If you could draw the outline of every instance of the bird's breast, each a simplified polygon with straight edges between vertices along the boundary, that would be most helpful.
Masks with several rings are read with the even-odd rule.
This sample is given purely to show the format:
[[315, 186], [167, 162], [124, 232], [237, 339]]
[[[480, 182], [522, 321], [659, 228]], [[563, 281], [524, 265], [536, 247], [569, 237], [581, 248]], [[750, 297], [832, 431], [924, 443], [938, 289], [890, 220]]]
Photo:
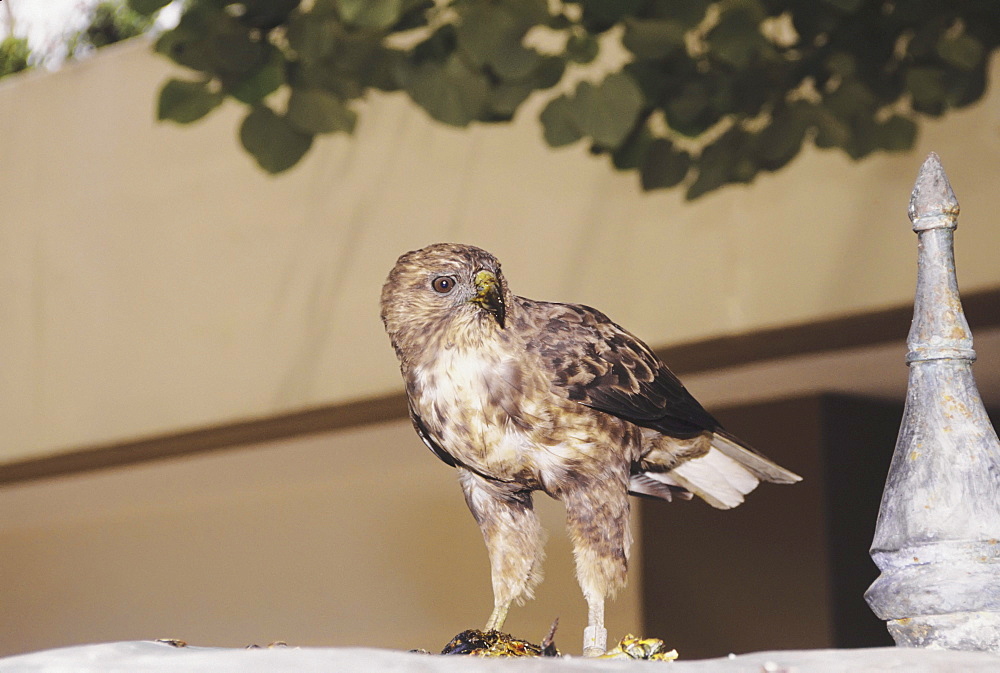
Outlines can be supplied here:
[[530, 434], [536, 425], [544, 422], [546, 414], [540, 407], [538, 397], [527, 390], [521, 362], [498, 349], [483, 348], [472, 350], [450, 348], [443, 349], [431, 360], [413, 368], [409, 387], [412, 404], [439, 445], [462, 462], [497, 478], [505, 478], [523, 472], [525, 457], [531, 445]]

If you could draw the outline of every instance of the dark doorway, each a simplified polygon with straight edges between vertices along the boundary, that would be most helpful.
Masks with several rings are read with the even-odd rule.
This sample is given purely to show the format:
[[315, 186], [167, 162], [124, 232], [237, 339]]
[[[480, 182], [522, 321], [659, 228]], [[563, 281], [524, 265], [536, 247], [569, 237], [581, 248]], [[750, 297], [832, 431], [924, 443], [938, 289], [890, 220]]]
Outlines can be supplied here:
[[713, 657], [740, 652], [783, 649], [893, 645], [884, 625], [867, 607], [862, 594], [879, 573], [868, 556], [885, 478], [902, 415], [902, 403], [828, 394], [713, 411], [728, 430], [745, 439], [780, 464], [801, 474], [805, 481], [789, 486], [763, 484], [735, 510], [718, 511], [703, 503], [641, 502], [641, 568], [645, 634], [662, 638], [686, 659]]

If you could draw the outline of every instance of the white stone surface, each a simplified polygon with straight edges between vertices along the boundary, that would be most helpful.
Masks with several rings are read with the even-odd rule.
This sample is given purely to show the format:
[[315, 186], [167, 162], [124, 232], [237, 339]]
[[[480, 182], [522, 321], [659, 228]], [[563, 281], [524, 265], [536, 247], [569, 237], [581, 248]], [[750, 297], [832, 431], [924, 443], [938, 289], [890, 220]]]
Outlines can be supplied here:
[[498, 671], [522, 673], [549, 673], [650, 671], [659, 670], [672, 673], [954, 673], [994, 673], [1000, 669], [1000, 657], [984, 653], [894, 648], [762, 652], [709, 660], [663, 662], [593, 660], [577, 657], [554, 659], [484, 659], [462, 656], [449, 657], [367, 648], [304, 648], [282, 647], [238, 650], [221, 648], [187, 647], [180, 648], [156, 642], [135, 641], [70, 647], [0, 659], [0, 669], [5, 673], [160, 673], [280, 673], [284, 672], [307, 673], [492, 673]]

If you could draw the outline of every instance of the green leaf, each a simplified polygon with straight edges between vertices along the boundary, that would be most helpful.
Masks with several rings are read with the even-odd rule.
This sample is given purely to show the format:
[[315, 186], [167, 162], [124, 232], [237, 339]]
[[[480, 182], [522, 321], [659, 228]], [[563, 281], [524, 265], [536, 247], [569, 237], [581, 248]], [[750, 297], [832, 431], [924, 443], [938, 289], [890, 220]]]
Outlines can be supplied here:
[[915, 109], [930, 112], [944, 105], [947, 92], [947, 74], [944, 69], [932, 67], [911, 67], [905, 74], [906, 89], [910, 92]]
[[457, 44], [471, 59], [475, 65], [480, 66], [490, 63], [497, 53], [510, 49], [511, 45], [520, 46], [524, 31], [512, 15], [500, 4], [466, 3], [459, 13], [459, 22], [456, 28]]
[[679, 23], [685, 29], [691, 29], [699, 25], [704, 18], [709, 6], [713, 4], [712, 0], [652, 0], [648, 4], [644, 14], [651, 19], [666, 20]]
[[0, 41], [0, 77], [23, 71], [30, 67], [28, 61], [31, 54], [27, 39], [9, 35]]
[[220, 92], [211, 92], [208, 81], [187, 81], [170, 78], [162, 88], [159, 96], [157, 116], [159, 120], [169, 120], [183, 124], [191, 123], [203, 117], [220, 105], [224, 97]]
[[412, 63], [419, 65], [429, 61], [433, 61], [439, 64], [448, 59], [455, 51], [458, 41], [456, 27], [451, 22], [441, 26], [425, 39], [416, 45], [410, 53], [410, 59]]
[[912, 149], [916, 139], [917, 131], [917, 125], [913, 120], [899, 115], [894, 115], [883, 123], [878, 125], [875, 130], [875, 140], [878, 146], [886, 151], [895, 152], [907, 151]]
[[565, 52], [566, 58], [572, 62], [584, 64], [592, 62], [599, 52], [599, 45], [598, 41], [592, 34], [585, 32], [574, 32], [570, 36], [566, 43]]
[[280, 50], [274, 49], [271, 59], [252, 73], [228, 89], [228, 93], [242, 102], [249, 104], [255, 104], [278, 89], [285, 81], [285, 60]]
[[687, 200], [693, 200], [730, 182], [749, 182], [756, 173], [756, 168], [745, 154], [748, 144], [747, 133], [735, 126], [713, 143], [705, 148], [697, 161], [697, 177], [687, 190], [686, 195]]
[[240, 22], [251, 27], [268, 30], [287, 22], [289, 14], [299, 6], [301, 0], [240, 0], [244, 9], [243, 13], [239, 18]]
[[732, 8], [723, 13], [717, 25], [709, 32], [706, 40], [710, 53], [715, 60], [739, 70], [745, 69], [765, 50], [769, 49], [770, 45], [760, 31], [760, 23], [765, 15], [757, 2], [748, 2], [733, 3]]
[[212, 66], [221, 77], [242, 77], [266, 63], [270, 55], [269, 43], [256, 38], [248, 27], [232, 23], [222, 26], [211, 35], [206, 47]]
[[646, 123], [632, 132], [621, 145], [611, 153], [612, 165], [619, 170], [631, 170], [640, 168], [646, 156], [647, 151], [654, 139], [648, 129]]
[[622, 40], [624, 46], [639, 58], [646, 59], [662, 59], [684, 47], [686, 30], [680, 22], [671, 20], [641, 20], [628, 18], [625, 22], [625, 30]]
[[427, 25], [429, 21], [428, 11], [435, 7], [434, 0], [404, 0], [403, 7], [399, 21], [392, 28], [394, 32], [401, 32], [423, 27]]
[[549, 18], [545, 25], [552, 30], [560, 31], [568, 29], [574, 24], [565, 14], [559, 13]]
[[332, 53], [336, 40], [336, 29], [339, 25], [334, 20], [322, 18], [311, 12], [296, 15], [289, 24], [287, 34], [289, 45], [296, 53], [303, 62], [314, 63], [320, 62]]
[[249, 113], [241, 125], [239, 134], [242, 145], [265, 171], [273, 174], [285, 171], [295, 165], [310, 147], [314, 136], [299, 131], [267, 107], [257, 106]]
[[871, 114], [877, 106], [877, 99], [873, 93], [867, 86], [857, 79], [851, 78], [845, 78], [837, 89], [824, 97], [824, 103], [830, 110], [839, 116], [848, 119], [859, 114]]
[[949, 82], [949, 90], [947, 101], [948, 107], [964, 107], [980, 99], [986, 91], [987, 81], [987, 61], [983, 61], [974, 70], [955, 73]]
[[525, 30], [537, 25], [548, 25], [553, 18], [549, 10], [549, 4], [548, 0], [501, 0], [501, 2]]
[[290, 83], [293, 87], [305, 89], [312, 88], [319, 88], [327, 90], [343, 100], [353, 99], [361, 96], [363, 92], [360, 82], [353, 75], [335, 70], [325, 63], [316, 65], [312, 64], [304, 64], [293, 69]]
[[817, 131], [813, 141], [817, 147], [822, 148], [843, 147], [849, 142], [851, 135], [850, 127], [842, 119], [825, 107], [818, 107], [811, 108], [810, 122]]
[[518, 80], [526, 77], [536, 70], [542, 60], [542, 56], [534, 50], [518, 45], [511, 45], [511, 47], [495, 54], [490, 62], [493, 72], [503, 80]]
[[542, 57], [535, 50], [524, 47], [521, 40], [532, 24], [526, 23], [526, 16], [518, 13], [519, 9], [528, 12], [527, 18], [531, 18], [530, 7], [507, 3], [494, 4], [478, 3], [466, 3], [459, 15], [459, 23], [455, 31], [459, 47], [476, 67], [489, 66], [498, 77], [509, 80], [524, 78], [537, 67]]
[[690, 136], [698, 135], [711, 125], [711, 121], [706, 123], [701, 121], [709, 108], [710, 94], [703, 78], [689, 82], [678, 90], [668, 101], [664, 108], [669, 125], [676, 130]]
[[499, 119], [508, 119], [512, 118], [517, 109], [536, 88], [529, 82], [503, 82], [491, 89], [487, 103], [488, 107]]
[[656, 139], [650, 144], [641, 167], [641, 182], [643, 190], [648, 191], [673, 187], [681, 183], [687, 175], [692, 164], [691, 157], [685, 152], [676, 150], [671, 142], [665, 139]]
[[828, 39], [830, 33], [839, 26], [843, 18], [842, 13], [827, 5], [817, 2], [807, 2], [799, 5], [791, 15], [793, 26], [804, 44], [812, 43], [822, 35], [824, 39]]
[[403, 11], [403, 0], [338, 0], [340, 15], [345, 24], [362, 28], [377, 30], [384, 30], [390, 28], [401, 18]]
[[864, 0], [822, 0], [823, 3], [827, 5], [835, 8], [847, 14], [852, 14], [858, 10], [863, 4]]
[[773, 116], [770, 124], [758, 134], [756, 146], [756, 157], [761, 167], [766, 170], [775, 171], [784, 166], [796, 156], [800, 150], [809, 126], [808, 119], [797, 105], [780, 109]]
[[547, 89], [552, 87], [560, 82], [565, 72], [566, 62], [561, 58], [554, 56], [542, 58], [531, 78], [534, 84], [536, 89]]
[[566, 96], [562, 95], [551, 100], [540, 114], [540, 120], [543, 125], [544, 137], [550, 147], [559, 147], [574, 143], [583, 136], [576, 123], [572, 104]]
[[267, 62], [271, 55], [271, 45], [260, 36], [260, 31], [241, 24], [216, 6], [205, 4], [193, 4], [182, 17], [177, 27], [161, 35], [156, 45], [156, 50], [167, 55], [181, 65], [213, 75], [224, 81], [241, 79]]
[[170, 3], [173, 0], [127, 0], [128, 7], [134, 11], [145, 16], [150, 16]]
[[608, 76], [597, 86], [585, 81], [579, 84], [572, 102], [572, 111], [577, 126], [584, 135], [591, 137], [596, 144], [604, 148], [611, 149], [616, 148], [625, 138], [632, 129], [638, 115], [646, 103], [643, 93], [632, 77], [623, 71]]
[[835, 51], [826, 60], [827, 69], [832, 73], [845, 77], [850, 77], [854, 75], [857, 69], [857, 58], [852, 54], [845, 51]]
[[321, 89], [300, 90], [294, 88], [289, 99], [286, 116], [289, 122], [301, 131], [311, 134], [318, 134], [338, 132], [352, 133], [355, 126], [357, 115], [335, 96]]
[[946, 25], [940, 21], [918, 22], [912, 38], [906, 44], [907, 55], [915, 62], [925, 62], [933, 57], [945, 31]]
[[936, 44], [936, 51], [943, 60], [953, 66], [962, 70], [972, 70], [982, 61], [984, 54], [984, 48], [981, 42], [973, 36], [966, 33], [952, 38], [944, 37]]
[[644, 0], [580, 0], [583, 10], [583, 21], [585, 26], [597, 32], [603, 32], [623, 18], [634, 13], [644, 4]]
[[861, 117], [853, 120], [851, 126], [852, 135], [849, 141], [844, 145], [843, 149], [852, 159], [857, 160], [867, 156], [878, 149], [877, 140], [877, 125], [873, 117], [867, 118]]
[[198, 6], [193, 6], [183, 14], [178, 25], [174, 29], [164, 32], [157, 40], [155, 44], [156, 51], [167, 56], [180, 65], [203, 72], [211, 72], [214, 67], [208, 55], [207, 44], [210, 39], [210, 23], [216, 18], [210, 11]]
[[486, 106], [489, 95], [489, 86], [484, 76], [480, 73], [469, 70], [458, 56], [452, 56], [444, 64], [428, 61], [416, 67], [410, 76], [407, 88], [412, 99], [426, 110], [435, 119], [447, 124], [463, 127], [480, 117]]
[[[406, 58], [403, 52], [388, 48], [378, 48], [367, 61], [364, 68], [360, 69], [357, 84], [363, 87], [372, 87], [382, 91], [396, 91], [402, 88], [402, 84], [406, 67]], [[341, 96], [345, 98], [353, 98], [360, 97], [364, 91], [360, 91], [356, 94]]]

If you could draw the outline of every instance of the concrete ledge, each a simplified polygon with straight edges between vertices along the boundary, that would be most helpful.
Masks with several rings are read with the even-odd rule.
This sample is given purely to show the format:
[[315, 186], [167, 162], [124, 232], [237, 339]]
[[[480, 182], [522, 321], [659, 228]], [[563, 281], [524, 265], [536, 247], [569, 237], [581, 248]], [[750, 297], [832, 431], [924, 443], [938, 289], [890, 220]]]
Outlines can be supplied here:
[[947, 673], [960, 670], [967, 673], [1000, 671], [1000, 656], [984, 653], [921, 649], [889, 648], [760, 652], [710, 660], [663, 662], [591, 660], [575, 657], [556, 659], [481, 659], [462, 656], [445, 657], [369, 648], [305, 648], [283, 647], [256, 649], [177, 647], [157, 642], [135, 641], [69, 647], [0, 659], [0, 669], [5, 673], [24, 673], [56, 670], [65, 672], [94, 673], [118, 670], [150, 672], [223, 673], [234, 672], [358, 673], [369, 671], [384, 673], [468, 673], [514, 671], [518, 673], [598, 671], [606, 673], [663, 668], [675, 673]]

